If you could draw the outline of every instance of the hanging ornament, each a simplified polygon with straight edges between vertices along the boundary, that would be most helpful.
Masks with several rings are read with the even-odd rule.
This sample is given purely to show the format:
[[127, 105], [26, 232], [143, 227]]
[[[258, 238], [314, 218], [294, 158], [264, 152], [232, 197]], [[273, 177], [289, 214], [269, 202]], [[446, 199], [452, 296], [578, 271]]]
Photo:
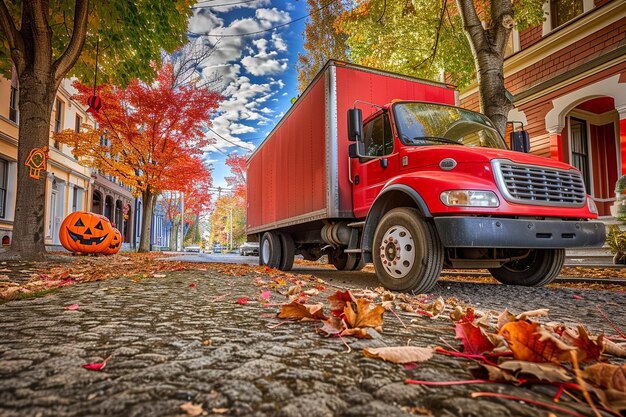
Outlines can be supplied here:
[[89, 107], [87, 111], [94, 114], [98, 113], [102, 106], [102, 102], [99, 96], [96, 95], [97, 76], [98, 68], [99, 39], [97, 39], [96, 50], [95, 68], [94, 75], [94, 82], [93, 95], [89, 96], [87, 100], [87, 103]]

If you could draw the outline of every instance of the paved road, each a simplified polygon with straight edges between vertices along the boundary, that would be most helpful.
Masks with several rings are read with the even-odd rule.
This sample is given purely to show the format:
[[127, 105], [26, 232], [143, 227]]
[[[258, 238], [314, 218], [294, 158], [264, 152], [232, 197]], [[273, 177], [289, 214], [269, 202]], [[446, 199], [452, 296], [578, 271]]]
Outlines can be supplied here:
[[[507, 385], [428, 387], [403, 384], [406, 378], [434, 381], [473, 379], [470, 362], [438, 355], [413, 369], [363, 357], [360, 351], [363, 347], [411, 345], [418, 346], [439, 345], [442, 338], [458, 347], [449, 320], [404, 317], [406, 328], [393, 316], [386, 314], [383, 333], [371, 340], [346, 339], [353, 351], [348, 353], [341, 339], [318, 336], [314, 323], [288, 323], [277, 326], [277, 305], [266, 307], [254, 302], [243, 305], [234, 302], [245, 295], [254, 301], [262, 287], [255, 286], [259, 273], [232, 277], [227, 266], [217, 270], [190, 270], [170, 273], [165, 277], [142, 279], [115, 279], [71, 286], [43, 298], [0, 304], [0, 416], [167, 416], [186, 415], [179, 407], [188, 401], [201, 405], [208, 415], [297, 417], [338, 416], [528, 416], [547, 415], [546, 411], [527, 404], [495, 399], [472, 399], [471, 391], [497, 391], [548, 402], [555, 391], [550, 387], [520, 388]], [[618, 327], [626, 328], [625, 293], [513, 287], [445, 281], [435, 289], [435, 296], [454, 297], [478, 308], [501, 310], [506, 307], [515, 312], [549, 306], [551, 319], [571, 324], [584, 323], [594, 333], [616, 334], [611, 325], [595, 310], [597, 305]], [[104, 371], [86, 371], [80, 365], [101, 360], [112, 355]], [[563, 397], [561, 404], [589, 414], [588, 410]], [[283, 303], [285, 298], [272, 291], [271, 303]], [[336, 290], [330, 285], [317, 299], [321, 299]], [[64, 310], [70, 304], [78, 304], [79, 310]], [[343, 273], [346, 280], [355, 274]]]

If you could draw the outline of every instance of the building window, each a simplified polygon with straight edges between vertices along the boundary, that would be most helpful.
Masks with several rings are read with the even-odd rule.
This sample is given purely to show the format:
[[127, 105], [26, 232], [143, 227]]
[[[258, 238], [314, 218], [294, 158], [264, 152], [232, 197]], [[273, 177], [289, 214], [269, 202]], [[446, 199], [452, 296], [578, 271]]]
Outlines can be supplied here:
[[79, 133], [80, 133], [82, 124], [82, 118], [80, 115], [76, 115], [75, 124], [75, 131]]
[[19, 122], [18, 121], [18, 82], [17, 71], [12, 67], [11, 80], [11, 85], [9, 105], [9, 119], [15, 123]]
[[584, 12], [584, 4], [583, 0], [550, 0], [550, 16], [552, 29], [556, 28], [564, 24], [578, 16]]
[[580, 119], [570, 118], [571, 149], [572, 155], [572, 165], [581, 171], [587, 192], [591, 193], [590, 175], [589, 156], [587, 136], [587, 125], [585, 121]]
[[6, 160], [0, 159], [0, 218], [6, 218], [6, 211], [7, 189], [8, 166], [8, 162]]
[[[55, 112], [55, 119], [54, 132], [58, 133], [61, 132], [62, 128], [63, 105], [63, 103], [61, 100], [57, 99], [56, 101]], [[54, 140], [54, 147], [58, 149], [60, 149], [60, 145], [58, 141]]]

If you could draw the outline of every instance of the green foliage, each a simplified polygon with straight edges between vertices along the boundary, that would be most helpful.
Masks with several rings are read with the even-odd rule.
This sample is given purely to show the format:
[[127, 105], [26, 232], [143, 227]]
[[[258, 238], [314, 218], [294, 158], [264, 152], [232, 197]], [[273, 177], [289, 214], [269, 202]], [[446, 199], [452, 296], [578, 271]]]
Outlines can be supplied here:
[[[89, 9], [88, 24], [85, 44], [80, 58], [68, 76], [76, 76], [84, 82], [93, 83], [97, 44], [99, 49], [98, 66], [98, 82], [114, 82], [119, 85], [127, 85], [131, 78], [150, 80], [154, 77], [155, 68], [159, 68], [161, 51], [171, 52], [186, 41], [187, 22], [191, 13], [190, 6], [196, 2], [192, 0], [171, 0], [165, 1], [143, 0], [91, 0]], [[54, 0], [49, 2], [48, 20], [52, 33], [52, 52], [53, 60], [59, 58], [68, 46], [72, 35], [75, 0]], [[4, 36], [0, 34], [0, 72], [6, 76], [10, 75], [12, 63], [8, 56], [8, 49]], [[20, 28], [22, 4], [25, 0], [17, 0], [9, 2], [5, 2], [18, 29]]]
[[618, 225], [609, 225], [609, 231], [607, 235], [607, 243], [610, 247], [611, 253], [615, 254], [622, 253], [626, 252], [626, 233], [620, 229]]
[[618, 179], [615, 185], [615, 193], [618, 194], [623, 194], [626, 189], [626, 174]]
[[[475, 60], [464, 32], [461, 19], [454, 1], [444, 1], [419, 0], [395, 2], [383, 0], [367, 0], [360, 3], [337, 20], [336, 27], [348, 35], [347, 43], [350, 49], [350, 59], [357, 63], [412, 76], [439, 80], [444, 73], [460, 88], [475, 81]], [[517, 27], [521, 29], [543, 21], [542, 0], [522, 0], [513, 2]], [[488, 1], [477, 1], [475, 5], [479, 18], [489, 26], [490, 22]]]

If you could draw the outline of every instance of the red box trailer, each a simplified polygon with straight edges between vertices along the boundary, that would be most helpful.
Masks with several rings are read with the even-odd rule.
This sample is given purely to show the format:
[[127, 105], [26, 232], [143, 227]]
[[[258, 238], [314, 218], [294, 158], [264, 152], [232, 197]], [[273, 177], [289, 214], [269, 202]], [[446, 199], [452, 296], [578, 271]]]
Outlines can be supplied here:
[[[340, 62], [329, 61], [248, 161], [247, 239], [260, 241], [260, 264], [290, 270], [296, 253], [314, 261], [325, 254], [338, 270], [357, 270], [366, 262], [373, 262], [379, 279], [385, 287], [396, 290], [427, 291], [435, 284], [442, 267], [488, 268], [495, 278], [506, 284], [543, 285], [555, 279], [564, 262], [564, 248], [598, 246], [605, 242], [604, 224], [590, 220], [598, 217], [592, 200], [587, 196], [581, 174], [568, 164], [510, 150], [486, 116], [455, 107], [458, 93], [446, 85]], [[528, 137], [517, 131], [513, 143], [528, 152]]]
[[248, 164], [248, 190], [247, 233], [252, 234], [287, 226], [328, 218], [354, 218], [351, 185], [347, 174], [349, 162], [346, 111], [354, 106], [354, 102], [358, 100], [374, 103], [386, 103], [396, 99], [424, 101], [454, 105], [456, 100], [456, 90], [446, 85], [334, 61], [330, 61], [312, 82], [250, 158]]

